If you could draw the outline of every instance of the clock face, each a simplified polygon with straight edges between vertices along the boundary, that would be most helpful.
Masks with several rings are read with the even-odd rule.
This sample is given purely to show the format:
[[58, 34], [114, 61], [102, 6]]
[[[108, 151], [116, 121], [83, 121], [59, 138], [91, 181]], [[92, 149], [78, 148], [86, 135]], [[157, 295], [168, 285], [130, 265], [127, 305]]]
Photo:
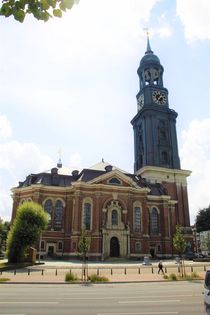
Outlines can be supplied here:
[[163, 92], [159, 91], [153, 91], [152, 96], [153, 101], [156, 103], [161, 105], [166, 103], [167, 99], [165, 94]]
[[139, 111], [143, 106], [144, 104], [144, 96], [145, 95], [141, 94], [138, 99], [137, 102], [137, 106]]

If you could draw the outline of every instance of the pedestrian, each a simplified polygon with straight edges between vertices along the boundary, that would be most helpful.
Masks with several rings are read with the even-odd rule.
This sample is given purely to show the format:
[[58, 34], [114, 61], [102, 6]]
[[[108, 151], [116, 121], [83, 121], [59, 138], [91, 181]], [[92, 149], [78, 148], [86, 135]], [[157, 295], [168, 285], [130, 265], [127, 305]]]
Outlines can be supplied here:
[[163, 264], [161, 260], [160, 260], [158, 264], [158, 269], [159, 267], [158, 271], [158, 275], [159, 274], [161, 270], [162, 274], [164, 274], [163, 268]]

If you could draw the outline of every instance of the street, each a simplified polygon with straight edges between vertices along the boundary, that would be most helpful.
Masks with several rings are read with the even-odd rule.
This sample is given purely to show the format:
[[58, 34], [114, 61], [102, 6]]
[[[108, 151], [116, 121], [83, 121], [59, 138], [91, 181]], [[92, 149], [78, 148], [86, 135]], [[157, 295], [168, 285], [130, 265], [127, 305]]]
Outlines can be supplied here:
[[0, 315], [52, 315], [56, 314], [63, 315], [156, 315], [160, 314], [167, 315], [175, 314], [182, 315], [197, 315], [204, 314], [203, 301], [203, 281], [181, 281], [177, 282], [151, 282], [147, 283], [87, 284], [63, 284], [59, 285], [41, 284], [0, 284]]

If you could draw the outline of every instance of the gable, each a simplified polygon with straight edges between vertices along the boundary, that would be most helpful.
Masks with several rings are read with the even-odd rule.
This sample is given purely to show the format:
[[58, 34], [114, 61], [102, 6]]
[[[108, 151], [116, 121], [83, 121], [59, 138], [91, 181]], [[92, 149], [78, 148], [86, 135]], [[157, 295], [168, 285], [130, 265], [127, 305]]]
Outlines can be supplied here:
[[137, 183], [132, 180], [129, 176], [123, 173], [118, 170], [115, 170], [108, 172], [101, 175], [97, 177], [92, 180], [88, 181], [89, 184], [100, 184], [113, 186], [126, 187], [138, 187]]

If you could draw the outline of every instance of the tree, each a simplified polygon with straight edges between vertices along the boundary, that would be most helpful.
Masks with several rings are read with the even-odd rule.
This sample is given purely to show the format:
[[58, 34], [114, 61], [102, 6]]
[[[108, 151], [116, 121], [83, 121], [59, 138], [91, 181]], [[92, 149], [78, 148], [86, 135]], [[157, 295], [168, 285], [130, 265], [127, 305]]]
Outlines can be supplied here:
[[202, 209], [200, 209], [196, 217], [195, 223], [197, 232], [207, 231], [210, 230], [210, 207]]
[[57, 17], [62, 17], [62, 12], [72, 8], [75, 3], [79, 3], [79, 0], [2, 0], [2, 4], [0, 7], [0, 15], [7, 17], [12, 16], [19, 22], [23, 22], [27, 14], [31, 14], [38, 20], [48, 21], [50, 17], [54, 16]]
[[181, 268], [182, 278], [183, 276], [183, 268], [185, 273], [184, 263], [183, 254], [185, 252], [187, 245], [187, 244], [184, 238], [182, 231], [182, 226], [178, 224], [177, 226], [176, 224], [176, 230], [175, 234], [173, 238], [173, 245], [178, 252], [181, 257]]
[[7, 235], [10, 229], [10, 222], [6, 221], [4, 222], [0, 217], [0, 254], [5, 250], [6, 244]]
[[38, 240], [42, 231], [47, 227], [48, 222], [48, 218], [47, 214], [44, 210], [43, 207], [36, 203], [32, 202], [25, 202], [19, 206], [17, 211], [17, 215], [15, 220], [12, 226], [7, 239], [7, 251], [8, 261], [13, 263], [20, 262], [24, 262], [26, 252], [29, 247], [33, 246]]
[[87, 254], [90, 248], [90, 240], [91, 239], [87, 238], [85, 230], [82, 230], [81, 236], [79, 242], [79, 254], [82, 258], [83, 262], [82, 271], [82, 279], [86, 280], [88, 276], [87, 271], [87, 266], [86, 262]]

